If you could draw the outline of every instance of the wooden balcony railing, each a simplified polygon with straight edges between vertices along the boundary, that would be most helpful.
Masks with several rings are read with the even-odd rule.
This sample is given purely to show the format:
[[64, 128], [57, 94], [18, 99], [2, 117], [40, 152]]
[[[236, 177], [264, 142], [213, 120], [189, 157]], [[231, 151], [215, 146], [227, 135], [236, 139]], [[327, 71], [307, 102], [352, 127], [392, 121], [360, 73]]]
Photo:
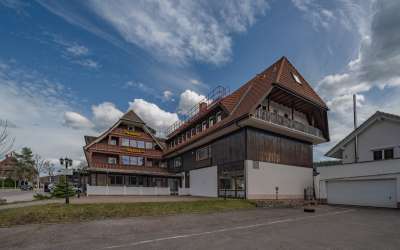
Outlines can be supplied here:
[[110, 169], [110, 170], [114, 169], [125, 170], [132, 170], [140, 172], [151, 172], [164, 173], [168, 173], [168, 171], [166, 168], [162, 168], [157, 166], [141, 166], [131, 165], [115, 164], [111, 164], [103, 162], [97, 161], [91, 161], [90, 168]]
[[157, 159], [161, 159], [162, 155], [162, 151], [153, 149], [135, 148], [131, 147], [127, 147], [115, 145], [103, 144], [99, 143], [94, 145], [91, 148], [92, 151], [98, 151], [108, 153], [113, 153], [131, 155], [139, 155], [153, 158]]
[[259, 109], [257, 109], [255, 113], [255, 118], [271, 123], [303, 132], [308, 134], [322, 138], [324, 138], [324, 137], [321, 130], [312, 126], [304, 124], [300, 122], [293, 120], [287, 118], [278, 114], [270, 112], [265, 110]]
[[147, 134], [143, 132], [135, 131], [130, 131], [126, 129], [120, 128], [115, 128], [110, 134], [117, 135], [125, 137], [133, 137], [139, 139], [139, 138], [144, 139], [146, 139], [151, 140], [152, 138]]

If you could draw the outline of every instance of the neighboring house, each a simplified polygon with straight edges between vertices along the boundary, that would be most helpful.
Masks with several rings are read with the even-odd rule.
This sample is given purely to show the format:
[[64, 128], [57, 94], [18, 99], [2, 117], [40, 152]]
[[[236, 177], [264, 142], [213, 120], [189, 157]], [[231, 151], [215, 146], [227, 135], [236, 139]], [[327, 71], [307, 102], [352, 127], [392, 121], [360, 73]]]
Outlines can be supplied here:
[[12, 178], [13, 176], [14, 171], [17, 164], [17, 161], [13, 152], [7, 154], [3, 160], [0, 160], [0, 178], [4, 178], [2, 179], [8, 178]]
[[224, 88], [218, 87], [214, 90], [188, 114], [187, 119], [177, 122], [167, 131], [165, 141], [161, 141], [154, 136], [154, 132], [132, 111], [128, 112], [110, 129], [98, 137], [86, 137], [86, 145], [84, 149], [88, 162], [89, 176], [88, 194], [184, 194], [215, 197], [224, 196], [253, 199], [303, 199], [304, 189], [312, 186], [312, 176], [313, 145], [329, 141], [327, 106], [290, 62], [284, 57], [259, 74], [231, 94]]
[[320, 198], [325, 200], [331, 204], [340, 204], [359, 205], [383, 207], [400, 207], [400, 116], [381, 112], [378, 111], [331, 149], [325, 156], [341, 159], [344, 165], [320, 167], [316, 171], [320, 173], [319, 178], [319, 188]]

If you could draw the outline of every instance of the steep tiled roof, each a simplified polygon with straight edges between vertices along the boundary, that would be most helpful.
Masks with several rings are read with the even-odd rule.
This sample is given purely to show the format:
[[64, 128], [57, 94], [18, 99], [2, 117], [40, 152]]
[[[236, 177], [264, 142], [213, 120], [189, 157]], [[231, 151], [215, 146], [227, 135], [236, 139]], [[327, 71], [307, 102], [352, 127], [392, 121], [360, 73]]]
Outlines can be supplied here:
[[134, 111], [130, 110], [122, 116], [121, 119], [134, 122], [140, 123], [144, 124], [144, 122]]
[[[229, 113], [229, 115], [219, 123], [199, 134], [187, 141], [175, 147], [171, 150], [167, 150], [167, 154], [175, 150], [183, 147], [203, 137], [212, 133], [218, 129], [235, 120], [250, 114], [253, 110], [268, 94], [275, 84], [289, 90], [302, 97], [324, 108], [328, 108], [324, 102], [316, 93], [309, 84], [289, 61], [286, 57], [282, 57], [277, 61], [261, 73], [256, 76], [231, 94], [223, 98], [219, 103], [226, 108]], [[296, 75], [300, 78], [301, 84], [296, 82], [292, 74]]]

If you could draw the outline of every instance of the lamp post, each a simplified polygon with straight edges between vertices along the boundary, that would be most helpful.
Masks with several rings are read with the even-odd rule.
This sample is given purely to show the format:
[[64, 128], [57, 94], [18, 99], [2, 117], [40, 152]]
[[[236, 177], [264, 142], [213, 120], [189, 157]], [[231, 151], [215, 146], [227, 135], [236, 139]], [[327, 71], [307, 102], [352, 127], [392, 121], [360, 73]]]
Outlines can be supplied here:
[[68, 204], [69, 204], [69, 200], [68, 185], [67, 172], [68, 166], [72, 166], [72, 161], [73, 163], [72, 159], [70, 159], [66, 157], [64, 158], [60, 158], [60, 163], [62, 166], [65, 165], [65, 175], [66, 185], [65, 190], [66, 188], [65, 193], [65, 203]]

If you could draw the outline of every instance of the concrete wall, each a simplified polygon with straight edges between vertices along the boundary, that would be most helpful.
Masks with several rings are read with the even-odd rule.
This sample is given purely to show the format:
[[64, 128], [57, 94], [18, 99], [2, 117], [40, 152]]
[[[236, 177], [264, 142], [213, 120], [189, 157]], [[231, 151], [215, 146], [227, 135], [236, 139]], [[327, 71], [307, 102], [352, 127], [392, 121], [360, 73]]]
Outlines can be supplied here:
[[368, 162], [353, 164], [348, 164], [333, 166], [324, 167], [320, 167], [316, 170], [321, 174], [316, 178], [316, 191], [317, 197], [323, 199], [327, 198], [326, 186], [326, 182], [330, 180], [362, 180], [385, 179], [396, 179], [397, 187], [397, 202], [400, 203], [400, 159], [389, 160]]
[[196, 196], [217, 197], [218, 195], [218, 188], [217, 182], [218, 184], [217, 173], [217, 166], [213, 166], [211, 167], [203, 168], [190, 171], [190, 195]]
[[93, 195], [170, 195], [170, 189], [167, 187], [141, 187], [119, 186], [92, 186], [88, 184], [87, 187], [87, 194], [88, 196]]
[[[373, 154], [372, 150], [379, 149], [390, 148], [394, 148], [394, 158], [400, 158], [400, 124], [389, 120], [376, 121], [376, 122], [368, 128], [358, 135], [358, 150], [359, 162], [368, 161], [373, 161]], [[354, 163], [354, 140], [346, 145], [343, 151], [343, 163]]]
[[245, 160], [246, 184], [246, 197], [249, 199], [276, 199], [276, 194], [275, 187], [279, 187], [278, 194], [278, 199], [304, 199], [304, 189], [308, 187], [312, 187], [312, 169], [310, 168], [301, 167], [263, 162], [259, 162], [259, 168], [254, 167], [253, 161], [249, 160]]

